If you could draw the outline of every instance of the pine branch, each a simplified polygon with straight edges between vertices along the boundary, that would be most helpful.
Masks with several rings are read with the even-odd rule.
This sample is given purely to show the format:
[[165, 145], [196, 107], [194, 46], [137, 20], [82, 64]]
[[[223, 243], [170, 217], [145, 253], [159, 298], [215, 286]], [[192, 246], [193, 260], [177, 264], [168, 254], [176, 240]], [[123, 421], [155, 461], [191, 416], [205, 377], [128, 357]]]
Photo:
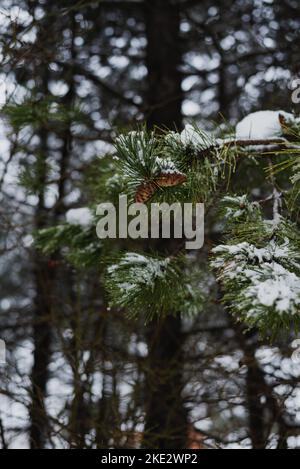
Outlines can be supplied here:
[[147, 322], [158, 316], [163, 316], [171, 311], [175, 314], [182, 312], [191, 316], [200, 312], [203, 308], [205, 296], [201, 289], [202, 273], [188, 273], [184, 271], [184, 260], [182, 256], [171, 256], [164, 258], [129, 252], [115, 259], [107, 269], [106, 280], [106, 287], [111, 297], [111, 306], [123, 309], [131, 318], [137, 318], [142, 315]]
[[[297, 227], [281, 217], [274, 227], [274, 221], [258, 221], [262, 214], [258, 212], [256, 222], [231, 215], [227, 244], [221, 245], [213, 249], [214, 259], [211, 266], [217, 271], [217, 279], [221, 283], [224, 293], [223, 300], [224, 304], [228, 305], [238, 321], [243, 321], [250, 327], [258, 327], [266, 336], [270, 330], [274, 337], [280, 330], [289, 330], [293, 327], [300, 327], [300, 322], [298, 315], [300, 304], [300, 274], [299, 233]], [[253, 226], [253, 233], [249, 236], [249, 232]], [[240, 240], [244, 231], [244, 241]], [[245, 205], [244, 212], [248, 211]], [[276, 208], [278, 202], [276, 197]]]
[[[217, 150], [221, 148], [246, 148], [250, 152], [259, 154], [264, 153], [273, 154], [271, 153], [277, 154], [282, 151], [287, 150], [299, 152], [300, 150], [300, 145], [296, 145], [292, 144], [284, 138], [272, 138], [268, 139], [254, 139], [242, 140], [230, 139], [227, 141], [217, 143], [204, 150], [202, 150], [197, 154], [201, 158], [214, 150]], [[257, 147], [263, 147], [262, 149]]]

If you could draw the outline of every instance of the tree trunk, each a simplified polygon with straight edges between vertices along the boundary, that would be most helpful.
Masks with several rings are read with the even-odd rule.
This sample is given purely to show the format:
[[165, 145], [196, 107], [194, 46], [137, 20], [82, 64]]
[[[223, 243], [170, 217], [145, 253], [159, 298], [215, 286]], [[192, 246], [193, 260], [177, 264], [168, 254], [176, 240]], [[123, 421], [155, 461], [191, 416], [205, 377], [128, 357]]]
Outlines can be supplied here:
[[50, 324], [53, 284], [54, 279], [53, 274], [49, 269], [48, 261], [39, 259], [35, 263], [35, 267], [34, 272], [36, 287], [35, 310], [34, 315], [33, 340], [34, 345], [33, 366], [31, 375], [32, 391], [30, 413], [30, 419], [31, 423], [30, 430], [30, 443], [31, 449], [42, 449], [45, 444], [48, 425], [48, 421], [44, 403], [46, 392], [46, 388], [49, 376], [48, 370], [48, 366], [50, 358], [51, 340], [52, 334]]
[[[45, 445], [49, 431], [47, 413], [45, 407], [46, 389], [49, 376], [48, 366], [50, 361], [53, 323], [53, 311], [54, 307], [53, 300], [56, 276], [57, 253], [47, 257], [42, 256], [40, 252], [34, 252], [34, 267], [33, 267], [36, 290], [34, 313], [33, 340], [34, 345], [33, 366], [31, 375], [32, 389], [30, 412], [30, 444], [32, 449], [42, 449]], [[48, 131], [42, 127], [39, 132], [40, 144], [40, 158], [42, 163], [40, 168], [39, 181], [40, 191], [38, 195], [39, 200], [35, 216], [35, 229], [38, 231], [51, 225], [55, 227], [64, 211], [63, 203], [66, 193], [66, 173], [69, 165], [72, 141], [70, 128], [66, 128], [63, 139], [59, 168], [58, 195], [57, 201], [51, 212], [46, 210], [45, 195], [47, 187], [47, 159], [49, 155], [48, 142]], [[43, 97], [48, 97], [48, 71], [42, 60], [36, 74], [40, 79], [40, 92]], [[74, 97], [74, 83], [72, 69], [66, 80], [69, 86], [69, 90], [62, 103], [67, 107], [71, 105]], [[51, 40], [52, 23], [50, 14], [50, 20], [46, 16], [40, 32], [42, 41], [46, 33]], [[46, 7], [51, 14], [51, 2]], [[72, 60], [74, 60], [73, 43], [72, 45]], [[75, 23], [73, 18], [71, 25], [72, 29]]]
[[255, 331], [245, 332], [242, 326], [235, 323], [231, 318], [230, 320], [235, 331], [237, 340], [244, 354], [243, 363], [247, 366], [246, 383], [246, 405], [248, 413], [248, 430], [253, 449], [265, 449], [267, 444], [269, 432], [274, 422], [278, 419], [281, 434], [283, 420], [278, 412], [276, 400], [273, 395], [272, 390], [266, 382], [265, 375], [258, 362], [255, 354], [257, 347], [256, 335]]
[[247, 364], [246, 391], [246, 397], [249, 419], [249, 433], [252, 443], [253, 449], [265, 449], [266, 443], [266, 436], [265, 405], [262, 401], [265, 394], [265, 381], [263, 372], [260, 368], [256, 360], [254, 347], [246, 347], [245, 359]]
[[181, 74], [179, 69], [181, 62], [180, 40], [179, 36], [180, 26], [180, 13], [178, 5], [170, 0], [145, 0], [145, 15], [147, 42], [146, 63], [148, 71], [146, 100], [147, 106], [147, 111], [146, 116], [149, 127], [181, 128], [182, 124], [182, 116], [181, 111], [182, 103]]
[[148, 328], [148, 337], [149, 355], [148, 368], [146, 371], [146, 384], [147, 388], [146, 407], [146, 423], [143, 446], [152, 449], [180, 449], [185, 447], [187, 436], [187, 417], [183, 402], [182, 394], [183, 384], [183, 372], [182, 368], [183, 360], [181, 326], [181, 321], [180, 316], [170, 316], [162, 319], [158, 322], [153, 322]]
[[[157, 321], [153, 321], [147, 328], [147, 337], [149, 352], [146, 374], [146, 417], [143, 447], [155, 449], [175, 449], [184, 448], [186, 442], [187, 424], [187, 417], [182, 398], [183, 378], [182, 366], [183, 362], [181, 326], [181, 317], [170, 312], [168, 316]], [[181, 61], [181, 53], [179, 49], [180, 14], [178, 5], [169, 0], [146, 0], [145, 5], [145, 14], [147, 41], [147, 54], [146, 63], [148, 71], [147, 94], [146, 98], [147, 106], [146, 120], [149, 128], [182, 128], [182, 116], [181, 111], [182, 101], [180, 65]], [[164, 243], [160, 241], [158, 248], [161, 252], [165, 252]]]
[[[34, 304], [33, 329], [33, 342], [34, 346], [33, 359], [33, 365], [31, 375], [31, 381], [32, 385], [31, 394], [30, 419], [30, 443], [31, 449], [39, 449], [43, 448], [45, 441], [48, 423], [44, 403], [48, 378], [48, 366], [50, 358], [51, 338], [51, 325], [52, 298], [54, 275], [54, 271], [51, 264], [51, 259], [45, 258], [38, 252], [34, 252], [33, 270], [36, 292]], [[39, 230], [47, 227], [47, 212], [45, 209], [45, 190], [47, 171], [46, 165], [47, 151], [47, 132], [41, 130], [39, 134], [41, 143], [39, 156], [45, 164], [41, 166], [39, 177], [40, 191], [39, 196], [39, 200], [35, 216], [35, 229]]]

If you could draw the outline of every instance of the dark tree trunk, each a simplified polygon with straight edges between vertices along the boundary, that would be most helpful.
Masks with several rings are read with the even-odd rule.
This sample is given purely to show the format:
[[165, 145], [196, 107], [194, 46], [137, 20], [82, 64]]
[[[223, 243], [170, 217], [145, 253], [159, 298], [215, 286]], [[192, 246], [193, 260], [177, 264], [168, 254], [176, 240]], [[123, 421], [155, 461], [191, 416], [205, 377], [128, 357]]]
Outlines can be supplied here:
[[[35, 252], [33, 262], [33, 270], [36, 292], [34, 304], [33, 329], [33, 342], [34, 346], [33, 359], [33, 365], [31, 375], [31, 380], [32, 386], [31, 393], [30, 420], [30, 445], [32, 449], [40, 449], [44, 447], [48, 425], [44, 402], [46, 394], [46, 388], [48, 380], [48, 366], [50, 358], [51, 338], [51, 330], [52, 298], [54, 274], [51, 259], [45, 258], [39, 252]], [[39, 159], [40, 157], [44, 164], [40, 167], [39, 182], [40, 187], [39, 202], [36, 210], [35, 219], [35, 229], [39, 230], [47, 227], [47, 212], [45, 209], [45, 189], [47, 173], [46, 163], [47, 153], [47, 132], [42, 129], [39, 133], [41, 143]], [[45, 92], [47, 88], [46, 79], [43, 87]]]
[[179, 30], [180, 32], [180, 13], [179, 8], [175, 3], [170, 0], [145, 0], [145, 16], [147, 40], [147, 49], [146, 62], [148, 73], [147, 93], [146, 97], [147, 111], [146, 117], [149, 127], [160, 126], [170, 128], [176, 127], [180, 128], [182, 124], [182, 116], [181, 111], [182, 101], [181, 78], [180, 70], [181, 58]]
[[[275, 423], [278, 427], [278, 440], [277, 449], [288, 449], [287, 440], [287, 428], [283, 414], [283, 409], [278, 403], [271, 386], [266, 380], [265, 373], [261, 368], [255, 356], [256, 344], [245, 347], [246, 352], [245, 356], [248, 368], [246, 384], [247, 388], [247, 399], [249, 418], [249, 432], [252, 443], [253, 449], [266, 449], [270, 432]], [[261, 401], [264, 397], [265, 401]]]
[[[53, 325], [54, 299], [55, 282], [57, 277], [57, 267], [58, 252], [48, 257], [43, 257], [40, 252], [34, 252], [33, 269], [36, 291], [34, 310], [33, 343], [34, 343], [33, 366], [31, 374], [32, 390], [30, 413], [30, 444], [32, 449], [41, 449], [45, 447], [49, 431], [49, 424], [45, 405], [46, 391], [49, 374], [48, 366], [51, 358], [51, 349]], [[55, 226], [64, 212], [63, 202], [66, 194], [66, 173], [69, 166], [71, 151], [71, 133], [70, 128], [66, 129], [64, 134], [59, 165], [58, 197], [57, 202], [52, 211], [47, 211], [45, 203], [45, 196], [48, 176], [47, 159], [49, 155], [48, 142], [48, 131], [41, 127], [39, 132], [40, 144], [40, 158], [42, 163], [40, 167], [39, 180], [40, 191], [38, 195], [39, 199], [35, 217], [35, 229], [40, 230], [50, 225]], [[42, 96], [48, 97], [48, 71], [42, 60], [36, 74], [41, 79], [39, 90]], [[51, 41], [49, 46], [54, 47], [51, 33], [53, 26], [50, 19], [46, 17], [40, 31], [41, 40]], [[69, 90], [62, 103], [67, 107], [72, 104], [74, 93], [73, 73], [72, 69], [66, 80], [69, 86]], [[46, 7], [51, 13], [51, 1]], [[72, 46], [72, 60], [74, 58]], [[71, 25], [74, 29], [74, 20]]]
[[249, 418], [249, 433], [252, 443], [253, 449], [265, 449], [266, 443], [265, 405], [262, 401], [262, 399], [265, 394], [265, 384], [264, 373], [260, 368], [255, 357], [255, 349], [251, 347], [247, 347], [245, 357], [247, 365], [246, 390], [247, 405]]
[[[187, 424], [187, 417], [182, 397], [183, 379], [183, 372], [182, 367], [183, 361], [181, 325], [180, 315], [174, 316], [171, 311], [169, 316], [153, 322], [148, 326], [147, 335], [149, 351], [146, 373], [146, 419], [143, 446], [148, 448], [159, 449], [175, 449], [184, 448], [186, 442]], [[146, 63], [148, 70], [147, 94], [146, 98], [147, 108], [146, 118], [149, 129], [155, 127], [173, 129], [182, 127], [182, 116], [181, 109], [182, 105], [181, 76], [180, 72], [181, 54], [179, 47], [180, 17], [179, 7], [173, 2], [169, 0], [146, 0], [145, 5], [145, 15], [147, 39], [147, 54]], [[164, 243], [160, 242], [158, 248], [161, 252], [165, 252]]]
[[266, 379], [264, 370], [261, 367], [256, 357], [257, 342], [255, 338], [256, 332], [245, 332], [241, 326], [236, 324], [231, 320], [239, 344], [244, 354], [244, 363], [247, 367], [246, 384], [246, 404], [248, 412], [248, 429], [253, 449], [266, 449], [267, 444], [270, 432], [274, 424], [278, 424], [278, 432], [279, 436], [278, 449], [287, 449], [287, 427], [284, 418], [282, 409], [278, 403], [271, 386]]
[[155, 449], [179, 449], [184, 448], [187, 440], [187, 417], [183, 402], [182, 394], [183, 384], [182, 368], [183, 360], [182, 345], [181, 322], [180, 316], [170, 316], [153, 323], [148, 327], [148, 337], [149, 355], [146, 384], [147, 388], [146, 409], [146, 425], [144, 437], [144, 447]]
[[[46, 390], [49, 377], [49, 371], [48, 367], [51, 357], [52, 328], [53, 296], [53, 290], [55, 274], [55, 258], [43, 256], [36, 250], [33, 254], [33, 278], [35, 285], [35, 295], [33, 311], [33, 343], [34, 347], [33, 358], [33, 364], [31, 372], [31, 401], [29, 410], [30, 420], [29, 436], [31, 449], [44, 449], [49, 432], [49, 423], [45, 406]], [[45, 198], [48, 173], [47, 160], [49, 155], [48, 142], [48, 130], [41, 125], [37, 133], [40, 141], [37, 158], [40, 160], [38, 178], [38, 203], [35, 213], [35, 230], [40, 230], [49, 226], [49, 213], [46, 208]], [[41, 98], [48, 96], [48, 83], [49, 79], [47, 67], [43, 58], [37, 56], [33, 75], [36, 80], [36, 87]], [[51, 21], [46, 14], [44, 19], [40, 24], [38, 35], [40, 43], [46, 45], [49, 40], [52, 45], [53, 38], [51, 34]], [[51, 13], [51, 4], [49, 0], [45, 4], [46, 11]]]
[[30, 430], [30, 443], [31, 449], [41, 449], [44, 447], [47, 435], [48, 421], [44, 403], [46, 392], [46, 388], [49, 376], [48, 365], [50, 360], [51, 338], [52, 334], [50, 325], [51, 323], [53, 282], [54, 278], [53, 273], [49, 267], [49, 262], [46, 260], [37, 259], [35, 263], [34, 273], [36, 288], [33, 334], [34, 351], [33, 358], [33, 366], [31, 375], [32, 391], [30, 413], [30, 419], [31, 423]]

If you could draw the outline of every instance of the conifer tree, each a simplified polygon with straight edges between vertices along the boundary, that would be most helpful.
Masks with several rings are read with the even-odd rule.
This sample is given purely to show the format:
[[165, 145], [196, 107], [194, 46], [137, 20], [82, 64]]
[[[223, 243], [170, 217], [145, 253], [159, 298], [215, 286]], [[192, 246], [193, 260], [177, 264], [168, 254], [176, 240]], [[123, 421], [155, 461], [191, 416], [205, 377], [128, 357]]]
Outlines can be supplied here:
[[[176, 246], [163, 257], [159, 251], [148, 254], [140, 244], [138, 250], [117, 254], [107, 261], [103, 274], [111, 308], [121, 310], [133, 320], [151, 321], [158, 329], [170, 311], [183, 317], [203, 314], [208, 304], [216, 298], [216, 290], [209, 288], [213, 274], [220, 288], [221, 300], [235, 321], [242, 323], [248, 330], [258, 330], [262, 337], [273, 340], [282, 333], [291, 334], [299, 328], [300, 287], [299, 238], [296, 183], [298, 178], [299, 128], [298, 119], [292, 115], [266, 111], [248, 116], [237, 128], [236, 133], [227, 135], [210, 134], [189, 124], [182, 133], [139, 130], [120, 135], [115, 142], [115, 154], [109, 163], [115, 166], [114, 175], [103, 184], [108, 190], [103, 197], [111, 197], [122, 192], [127, 194], [132, 202], [143, 191], [145, 204], [178, 201], [205, 202], [207, 219], [213, 210], [213, 221], [223, 227], [222, 243], [209, 249], [210, 269], [205, 265], [195, 265], [190, 255]], [[92, 210], [88, 217], [80, 211], [69, 216], [69, 221], [58, 227], [40, 231], [37, 235], [38, 246], [48, 253], [60, 248], [67, 248], [66, 255], [79, 262], [89, 260], [81, 251], [93, 253], [97, 243], [95, 229], [97, 217]], [[251, 195], [251, 185], [238, 189], [238, 175], [249, 165], [258, 166], [262, 182], [260, 197]], [[173, 181], [169, 184], [161, 179], [163, 175]], [[174, 184], [173, 176], [181, 175]], [[94, 257], [95, 262], [100, 262], [100, 258]], [[146, 185], [152, 189], [145, 192]]]
[[[30, 385], [26, 379], [30, 371], [16, 369], [11, 397], [29, 411], [30, 422], [11, 431], [12, 436], [29, 430], [32, 448], [56, 446], [103, 448], [110, 447], [185, 448], [204, 407], [210, 415], [213, 430], [199, 436], [215, 446], [245, 441], [254, 448], [264, 448], [271, 444], [286, 449], [289, 435], [297, 434], [298, 426], [291, 423], [295, 414], [276, 390], [279, 383], [298, 386], [292, 370], [287, 378], [276, 362], [263, 366], [257, 355], [266, 346], [279, 345], [283, 358], [299, 327], [299, 195], [300, 191], [299, 118], [282, 111], [265, 111], [247, 116], [235, 129], [229, 126], [251, 110], [286, 106], [287, 93], [276, 88], [282, 78], [269, 82], [269, 72], [280, 63], [290, 74], [297, 72], [299, 13], [292, 1], [266, 3], [237, 1], [225, 2], [179, 0], [107, 1], [83, 3], [23, 0], [20, 22], [12, 21], [3, 38], [3, 69], [18, 86], [17, 100], [12, 96], [2, 110], [11, 146], [10, 158], [0, 168], [18, 173], [19, 187], [12, 196], [3, 192], [1, 241], [9, 238], [16, 222], [16, 240], [22, 243], [25, 235], [33, 232], [35, 244], [20, 252], [8, 242], [1, 274], [1, 292], [16, 299], [9, 311], [0, 305], [1, 330], [8, 331], [9, 347], [18, 349], [20, 341], [29, 340], [34, 351]], [[110, 201], [117, 204], [120, 193], [148, 208], [152, 202], [204, 202], [206, 231], [204, 249], [189, 253], [178, 240], [98, 240], [96, 232], [98, 203]], [[219, 353], [236, 355], [244, 354], [236, 374], [218, 366]], [[182, 131], [187, 99], [193, 102], [198, 126], [191, 122]], [[223, 415], [224, 403], [231, 411], [239, 402], [247, 410], [243, 417]], [[61, 372], [69, 395], [61, 397], [53, 382]], [[7, 422], [0, 417], [2, 445], [7, 446]], [[254, 75], [257, 80], [254, 95], [246, 90]], [[59, 402], [59, 410], [54, 414], [48, 394]], [[139, 340], [149, 348], [141, 354], [136, 345]], [[26, 193], [26, 201], [18, 203], [19, 189]], [[106, 155], [103, 142], [113, 143]], [[125, 381], [126, 397], [121, 396]]]

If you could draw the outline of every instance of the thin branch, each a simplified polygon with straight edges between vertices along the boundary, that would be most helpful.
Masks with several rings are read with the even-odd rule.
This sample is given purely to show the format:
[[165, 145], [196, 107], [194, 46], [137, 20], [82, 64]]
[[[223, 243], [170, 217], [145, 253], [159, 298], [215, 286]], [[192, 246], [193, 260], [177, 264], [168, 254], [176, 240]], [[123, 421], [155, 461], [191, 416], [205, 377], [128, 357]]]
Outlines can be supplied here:
[[[284, 150], [293, 150], [300, 151], [300, 145], [296, 145], [292, 144], [284, 138], [272, 138], [268, 139], [234, 139], [224, 140], [224, 141], [210, 146], [210, 147], [200, 151], [197, 156], [202, 157], [214, 150], [227, 147], [227, 148], [234, 147], [246, 148], [250, 152], [263, 153], [271, 154], [278, 153]], [[263, 147], [262, 149], [258, 147]]]
[[81, 75], [92, 82], [97, 86], [103, 89], [111, 95], [116, 98], [122, 101], [128, 105], [133, 106], [138, 109], [141, 107], [132, 99], [125, 96], [111, 85], [80, 65], [78, 64], [71, 64], [57, 61], [57, 63], [60, 67], [72, 69], [75, 74]]
[[4, 429], [1, 417], [0, 419], [0, 436], [2, 448], [3, 450], [7, 450], [8, 448], [8, 446], [6, 442], [5, 436]]

